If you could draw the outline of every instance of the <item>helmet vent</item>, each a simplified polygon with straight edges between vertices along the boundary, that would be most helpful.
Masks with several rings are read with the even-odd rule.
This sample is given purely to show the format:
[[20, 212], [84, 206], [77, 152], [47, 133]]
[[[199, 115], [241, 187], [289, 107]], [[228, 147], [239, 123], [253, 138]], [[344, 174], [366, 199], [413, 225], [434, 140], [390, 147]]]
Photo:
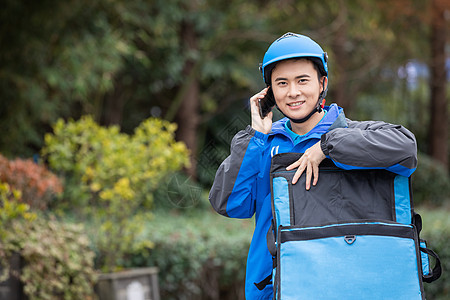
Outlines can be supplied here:
[[286, 33], [276, 40], [278, 41], [285, 38], [293, 36], [296, 37], [300, 37], [300, 35], [295, 33], [290, 32]]

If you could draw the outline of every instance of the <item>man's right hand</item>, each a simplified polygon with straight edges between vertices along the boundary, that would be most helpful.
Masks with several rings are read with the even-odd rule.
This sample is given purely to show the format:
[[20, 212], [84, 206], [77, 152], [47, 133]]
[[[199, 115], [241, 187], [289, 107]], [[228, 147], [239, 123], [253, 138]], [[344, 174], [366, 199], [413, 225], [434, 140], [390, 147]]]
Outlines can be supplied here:
[[252, 125], [251, 125], [254, 130], [267, 134], [271, 131], [272, 125], [272, 120], [273, 114], [271, 111], [263, 120], [260, 116], [259, 111], [258, 101], [264, 98], [267, 92], [268, 88], [264, 88], [264, 89], [250, 98], [251, 113]]

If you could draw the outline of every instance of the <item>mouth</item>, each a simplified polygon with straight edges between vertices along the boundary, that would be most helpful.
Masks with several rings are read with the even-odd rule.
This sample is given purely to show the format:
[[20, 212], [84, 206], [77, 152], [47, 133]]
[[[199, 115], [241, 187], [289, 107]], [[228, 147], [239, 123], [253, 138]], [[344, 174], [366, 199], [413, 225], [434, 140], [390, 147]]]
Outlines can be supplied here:
[[292, 108], [297, 108], [304, 104], [307, 101], [296, 101], [298, 102], [289, 103], [286, 105]]

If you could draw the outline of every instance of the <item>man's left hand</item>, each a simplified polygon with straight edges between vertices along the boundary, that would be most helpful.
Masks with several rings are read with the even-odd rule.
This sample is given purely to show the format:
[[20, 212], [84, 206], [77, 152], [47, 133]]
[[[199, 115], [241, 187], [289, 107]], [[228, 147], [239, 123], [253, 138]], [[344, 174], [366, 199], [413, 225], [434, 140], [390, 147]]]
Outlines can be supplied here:
[[313, 176], [313, 187], [317, 184], [319, 176], [319, 170], [318, 165], [326, 158], [322, 150], [320, 145], [320, 141], [314, 145], [305, 151], [305, 152], [300, 159], [287, 167], [286, 170], [290, 170], [294, 169], [298, 167], [298, 168], [292, 180], [292, 184], [296, 183], [304, 171], [306, 170], [306, 190], [309, 190], [311, 186], [311, 179]]

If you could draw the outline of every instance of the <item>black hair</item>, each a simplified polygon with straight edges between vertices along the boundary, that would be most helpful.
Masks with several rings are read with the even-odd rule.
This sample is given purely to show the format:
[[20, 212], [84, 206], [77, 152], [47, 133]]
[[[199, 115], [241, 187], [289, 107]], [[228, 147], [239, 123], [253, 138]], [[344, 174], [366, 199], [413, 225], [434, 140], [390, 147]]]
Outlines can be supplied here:
[[[319, 82], [322, 76], [327, 76], [327, 74], [323, 66], [322, 60], [316, 57], [294, 57], [287, 60], [294, 60], [305, 59], [311, 61], [317, 73], [318, 78]], [[271, 77], [273, 70], [279, 62], [283, 61], [285, 60], [283, 60], [272, 63], [265, 67], [264, 74], [264, 79], [266, 84], [269, 85], [271, 84]]]

